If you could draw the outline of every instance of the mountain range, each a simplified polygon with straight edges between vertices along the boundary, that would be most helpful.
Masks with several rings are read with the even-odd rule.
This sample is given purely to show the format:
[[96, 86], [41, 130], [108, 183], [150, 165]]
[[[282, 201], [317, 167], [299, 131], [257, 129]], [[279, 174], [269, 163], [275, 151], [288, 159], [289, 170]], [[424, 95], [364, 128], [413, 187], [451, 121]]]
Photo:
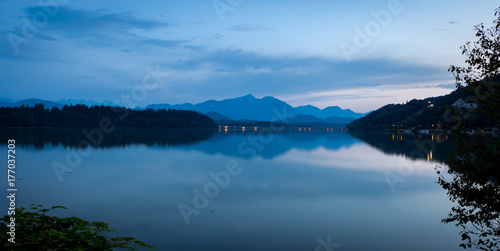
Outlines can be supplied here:
[[292, 123], [296, 122], [301, 123], [315, 122], [328, 123], [346, 124], [356, 119], [364, 116], [365, 114], [356, 113], [349, 109], [342, 109], [337, 106], [328, 107], [324, 109], [320, 109], [311, 105], [295, 107], [295, 108], [285, 102], [273, 97], [267, 96], [259, 99], [249, 94], [245, 96], [236, 98], [221, 100], [222, 101], [210, 100], [196, 104], [187, 103], [174, 105], [168, 104], [156, 104], [148, 105], [146, 109], [150, 108], [155, 109], [169, 109], [192, 110], [205, 114], [215, 120], [242, 120], [265, 121], [270, 121], [285, 120]]
[[[216, 121], [283, 121], [291, 123], [337, 124], [346, 124], [366, 114], [356, 113], [349, 109], [342, 109], [337, 106], [333, 106], [321, 109], [311, 105], [293, 107], [285, 102], [273, 97], [268, 96], [259, 99], [249, 94], [241, 97], [222, 100], [221, 101], [211, 100], [196, 104], [187, 103], [183, 104], [151, 104], [144, 108], [138, 107], [134, 109], [166, 109], [189, 110], [195, 111], [206, 115]], [[37, 103], [42, 103], [47, 108], [57, 107], [60, 108], [65, 105], [74, 104], [84, 104], [88, 106], [100, 105], [113, 106], [119, 106], [111, 102], [104, 102], [100, 103], [92, 101], [68, 99], [56, 101], [56, 102], [38, 99], [28, 99], [15, 102], [9, 99], [0, 99], [0, 107], [17, 107], [22, 105], [33, 106]]]

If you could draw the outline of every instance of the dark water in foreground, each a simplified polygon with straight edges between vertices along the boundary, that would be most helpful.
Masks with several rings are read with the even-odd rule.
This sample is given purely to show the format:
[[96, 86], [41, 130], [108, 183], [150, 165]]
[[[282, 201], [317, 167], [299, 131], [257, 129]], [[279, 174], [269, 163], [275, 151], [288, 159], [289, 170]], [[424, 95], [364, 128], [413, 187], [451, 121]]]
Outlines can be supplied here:
[[[445, 225], [439, 221], [448, 214], [452, 205], [443, 189], [435, 183], [437, 177], [434, 168], [438, 165], [442, 166], [452, 145], [444, 136], [374, 133], [319, 132], [311, 131], [271, 133], [252, 129], [244, 131], [162, 130], [117, 130], [110, 134], [104, 134], [98, 148], [86, 148], [85, 137], [80, 130], [36, 130], [32, 129], [2, 130], [0, 152], [7, 155], [6, 138], [16, 138], [17, 162], [18, 205], [27, 207], [32, 203], [48, 206], [62, 205], [70, 209], [66, 212], [60, 211], [61, 216], [73, 215], [87, 220], [108, 222], [118, 235], [135, 237], [162, 250], [460, 250], [459, 230], [451, 224]], [[7, 199], [2, 199], [2, 205], [7, 209]]]

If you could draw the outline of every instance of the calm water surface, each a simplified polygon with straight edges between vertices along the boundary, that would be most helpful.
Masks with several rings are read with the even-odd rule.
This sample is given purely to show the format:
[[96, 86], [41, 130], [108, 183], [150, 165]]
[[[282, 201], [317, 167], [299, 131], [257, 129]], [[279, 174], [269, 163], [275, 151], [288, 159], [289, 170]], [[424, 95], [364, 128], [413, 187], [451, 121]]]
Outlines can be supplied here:
[[[27, 207], [32, 203], [48, 206], [62, 205], [70, 209], [56, 213], [61, 216], [75, 216], [91, 221], [105, 221], [121, 236], [131, 236], [157, 247], [157, 250], [460, 250], [459, 228], [440, 222], [448, 213], [453, 205], [448, 199], [444, 190], [436, 182], [435, 165], [442, 166], [452, 146], [445, 136], [393, 134], [378, 132], [361, 133], [300, 131], [276, 133], [250, 130], [243, 131], [231, 129], [212, 132], [200, 130], [117, 130], [104, 136], [98, 147], [88, 148], [81, 141], [87, 139], [80, 130], [38, 130], [30, 129], [2, 130], [1, 152], [7, 154], [6, 138], [15, 138], [17, 142], [17, 177], [19, 206]], [[61, 169], [54, 171], [54, 163], [71, 168], [71, 172]], [[7, 199], [1, 201], [7, 209]]]

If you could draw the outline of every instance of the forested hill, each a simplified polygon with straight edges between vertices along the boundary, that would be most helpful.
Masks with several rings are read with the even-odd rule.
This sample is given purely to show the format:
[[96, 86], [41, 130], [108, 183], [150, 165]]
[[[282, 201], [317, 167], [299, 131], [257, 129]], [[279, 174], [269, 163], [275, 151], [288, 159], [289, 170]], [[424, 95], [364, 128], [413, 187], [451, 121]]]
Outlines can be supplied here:
[[93, 106], [89, 107], [85, 105], [65, 105], [61, 109], [54, 107], [51, 109], [46, 109], [43, 104], [37, 104], [33, 107], [22, 106], [20, 107], [0, 107], [0, 127], [99, 127], [101, 123], [106, 123], [107, 127], [113, 126], [117, 128], [216, 128], [215, 122], [207, 116], [192, 111], [172, 110], [159, 109], [159, 110], [148, 109], [144, 110], [134, 110], [126, 108], [113, 107], [109, 106]]
[[[461, 107], [457, 106], [451, 106], [459, 99], [467, 100], [469, 91], [465, 88], [456, 90], [447, 95], [419, 100], [415, 99], [410, 101], [405, 104], [389, 104], [359, 119], [353, 121], [346, 126], [351, 130], [362, 129], [407, 129], [413, 127], [417, 129], [426, 129], [447, 128], [457, 125], [468, 127], [484, 127], [488, 126], [484, 117], [474, 114], [468, 112], [467, 104]], [[453, 117], [458, 114], [467, 114], [467, 116]], [[451, 107], [453, 108], [453, 112], [446, 112]]]

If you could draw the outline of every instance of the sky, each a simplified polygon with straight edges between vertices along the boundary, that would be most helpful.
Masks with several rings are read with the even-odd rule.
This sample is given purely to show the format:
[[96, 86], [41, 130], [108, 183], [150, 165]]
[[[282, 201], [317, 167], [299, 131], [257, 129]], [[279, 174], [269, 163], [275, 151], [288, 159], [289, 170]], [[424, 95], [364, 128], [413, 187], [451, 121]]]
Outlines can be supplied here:
[[474, 27], [483, 22], [487, 28], [492, 25], [495, 9], [500, 6], [497, 0], [416, 1], [408, 0], [361, 0], [345, 1], [337, 0], [289, 1], [237, 0], [193, 0], [175, 1], [157, 0], [137, 1], [85, 0], [0, 0], [0, 97], [15, 100], [37, 98], [55, 101], [63, 99], [91, 100], [99, 102], [109, 101], [130, 107], [162, 103], [197, 103], [212, 99], [219, 100], [252, 94], [256, 97], [273, 96], [295, 106], [311, 104], [321, 108], [335, 105], [358, 112], [368, 112], [389, 103], [403, 103], [412, 99], [443, 95], [454, 90], [454, 76], [447, 71], [450, 65], [464, 66], [464, 59], [460, 47], [468, 41], [476, 41]]

